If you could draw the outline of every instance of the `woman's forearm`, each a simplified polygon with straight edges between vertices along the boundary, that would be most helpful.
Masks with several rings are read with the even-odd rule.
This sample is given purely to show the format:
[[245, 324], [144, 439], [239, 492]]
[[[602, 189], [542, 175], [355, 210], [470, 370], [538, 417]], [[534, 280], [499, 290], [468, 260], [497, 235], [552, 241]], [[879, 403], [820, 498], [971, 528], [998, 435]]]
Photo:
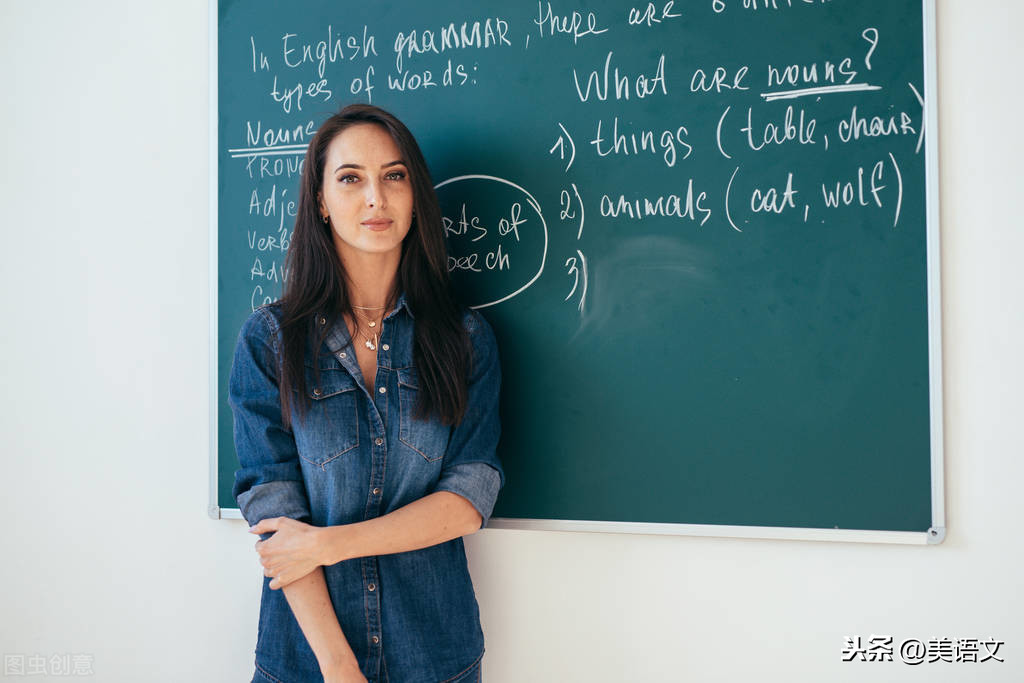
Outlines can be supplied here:
[[317, 567], [314, 571], [287, 585], [283, 589], [286, 599], [317, 659], [322, 671], [344, 669], [351, 667], [358, 670], [358, 664], [341, 628], [328, 593], [322, 567]]
[[430, 494], [381, 517], [357, 523], [324, 528], [326, 565], [353, 558], [402, 552], [424, 548], [472, 533], [480, 528], [482, 520], [479, 513], [465, 497], [446, 491], [440, 491]]

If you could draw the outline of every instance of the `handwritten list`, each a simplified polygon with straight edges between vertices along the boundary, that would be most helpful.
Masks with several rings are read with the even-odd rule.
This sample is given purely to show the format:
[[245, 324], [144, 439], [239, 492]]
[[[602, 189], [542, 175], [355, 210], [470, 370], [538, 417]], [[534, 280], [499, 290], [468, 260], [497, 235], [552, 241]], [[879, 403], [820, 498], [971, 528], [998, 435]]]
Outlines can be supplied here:
[[[275, 299], [287, 274], [281, 261], [288, 245], [304, 151], [324, 113], [353, 101], [414, 108], [418, 95], [440, 93], [457, 110], [462, 99], [489, 96], [536, 98], [538, 108], [531, 126], [534, 136], [520, 153], [556, 161], [563, 171], [555, 203], [542, 205], [516, 180], [490, 175], [485, 158], [467, 177], [439, 179], [438, 190], [446, 208], [445, 226], [452, 253], [448, 265], [479, 307], [504, 301], [549, 268], [561, 269], [567, 295], [582, 313], [585, 307], [587, 274], [585, 216], [632, 231], [634, 225], [656, 222], [741, 232], [769, 214], [805, 224], [825, 224], [849, 208], [899, 228], [903, 190], [902, 164], [914, 163], [924, 139], [922, 82], [889, 83], [877, 68], [889, 52], [879, 28], [862, 21], [840, 31], [841, 39], [796, 61], [764, 53], [740, 64], [731, 45], [723, 45], [720, 59], [686, 59], [693, 24], [783, 18], [800, 37], [800, 23], [831, 2], [652, 2], [608, 10], [578, 10], [567, 3], [537, 2], [535, 12], [464, 18], [421, 25], [401, 22], [398, 30], [374, 24], [371, 11], [364, 24], [327, 17], [311, 31], [286, 23], [221, 48], [244, 54], [247, 70], [230, 76], [266, 117], [247, 117], [221, 135], [230, 159], [221, 174], [250, 186], [245, 239], [251, 253], [249, 309]], [[677, 178], [675, 192], [644, 193], [642, 178], [626, 193], [590, 180], [578, 170], [612, 166], [650, 173], [651, 167]], [[562, 87], [543, 93], [529, 82], [509, 83], [504, 66], [535, 54]], [[567, 222], [576, 227], [576, 244], [547, 259], [545, 215], [552, 217], [551, 230]], [[866, 161], [855, 154], [848, 165], [826, 175], [819, 170], [822, 157], [842, 159], [851, 148], [892, 139]], [[626, 59], [617, 54], [624, 43], [644, 44], [645, 59]], [[669, 117], [645, 117], [653, 101], [668, 103]], [[570, 121], [553, 115], [555, 100], [572, 114]], [[569, 60], [544, 58], [553, 46]], [[481, 69], [482, 54], [494, 59]], [[731, 169], [722, 183], [721, 165]]]

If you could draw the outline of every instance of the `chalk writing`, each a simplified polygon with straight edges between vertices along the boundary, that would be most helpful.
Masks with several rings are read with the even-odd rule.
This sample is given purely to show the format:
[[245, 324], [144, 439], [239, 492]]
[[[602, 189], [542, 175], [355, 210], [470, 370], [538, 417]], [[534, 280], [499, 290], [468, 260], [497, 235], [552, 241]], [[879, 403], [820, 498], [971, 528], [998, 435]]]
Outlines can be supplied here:
[[335, 34], [333, 25], [328, 24], [325, 38], [312, 43], [304, 42], [296, 33], [285, 33], [282, 37], [282, 61], [288, 68], [296, 68], [310, 63], [317, 78], [324, 78], [327, 65], [344, 60], [366, 59], [372, 55], [377, 56], [374, 36], [369, 34], [367, 26], [363, 26], [361, 39], [355, 35], [344, 36]]
[[451, 23], [438, 29], [414, 29], [407, 32], [398, 31], [393, 44], [396, 71], [401, 72], [404, 67], [403, 58], [411, 58], [416, 55], [429, 54], [440, 54], [454, 50], [463, 50], [471, 48], [484, 49], [496, 46], [510, 46], [509, 31], [509, 21], [500, 17], [493, 17], [482, 21], [464, 22], [459, 26]]
[[616, 100], [628, 100], [631, 96], [642, 99], [658, 92], [668, 94], [665, 78], [665, 54], [659, 56], [653, 72], [650, 76], [642, 73], [631, 78], [628, 74], [621, 73], [617, 65], [612, 76], [611, 67], [613, 52], [609, 51], [604, 62], [603, 70], [595, 70], [585, 77], [585, 87], [581, 87], [577, 70], [573, 67], [572, 74], [576, 91], [581, 102], [586, 102], [592, 95], [598, 100], [606, 100], [609, 95], [609, 84], [615, 89], [611, 93]]
[[[763, 21], [784, 11], [807, 12], [830, 5], [824, 0], [714, 0], [691, 4], [659, 0], [616, 7], [563, 0], [542, 0], [487, 16], [443, 16], [434, 23], [411, 15], [377, 24], [362, 17], [344, 24], [334, 16], [316, 26], [289, 22], [269, 33], [245, 32], [233, 47], [244, 59], [244, 82], [255, 100], [271, 103], [222, 134], [236, 180], [246, 183], [246, 219], [238, 221], [250, 257], [244, 268], [252, 306], [271, 300], [288, 275], [283, 265], [296, 215], [296, 183], [304, 167], [306, 149], [324, 113], [347, 98], [415, 104], [448, 91], [453, 115], [485, 83], [484, 98], [499, 116], [508, 99], [536, 100], [530, 114], [542, 133], [535, 149], [515, 141], [509, 147], [525, 167], [553, 168], [565, 181], [537, 189], [559, 216], [558, 260], [568, 280], [561, 296], [584, 314], [590, 276], [587, 257], [614, 235], [681, 225], [723, 230], [734, 240], [756, 227], [782, 221], [821, 225], [847, 212], [883, 212], [894, 229], [900, 225], [904, 191], [901, 164], [908, 154], [919, 154], [924, 140], [924, 96], [913, 80], [894, 83], [888, 72], [892, 49], [882, 24], [861, 18], [837, 30], [840, 38], [781, 53], [704, 42], [691, 27], [717, 21]], [[490, 306], [519, 294], [541, 278], [549, 246], [543, 206], [518, 183], [491, 175], [463, 175], [437, 185], [443, 206], [442, 226], [449, 246], [448, 268], [454, 278], [482, 292], [475, 305]], [[602, 180], [608, 174], [637, 181], [641, 187], [623, 188]], [[779, 41], [804, 39], [798, 20]], [[844, 166], [845, 157], [863, 151], [872, 156]], [[478, 158], [485, 171], [491, 162], [485, 153]], [[690, 42], [711, 47], [690, 51]]]
[[628, 24], [638, 26], [644, 25], [648, 27], [658, 24], [669, 19], [673, 19], [682, 16], [680, 13], [672, 13], [674, 2], [670, 0], [663, 4], [659, 10], [653, 2], [649, 2], [645, 8], [630, 7], [628, 14]]
[[693, 178], [687, 181], [686, 193], [682, 195], [676, 194], [661, 195], [654, 198], [646, 197], [629, 198], [621, 194], [616, 197], [605, 194], [600, 198], [600, 214], [605, 217], [641, 220], [659, 217], [667, 217], [697, 221], [702, 225], [711, 218], [712, 212], [707, 204], [709, 195], [704, 191], [695, 191]]
[[476, 293], [475, 307], [490, 306], [510, 299], [530, 287], [542, 274], [547, 255], [548, 233], [542, 210], [535, 198], [521, 186], [511, 181], [488, 175], [466, 175], [446, 180], [436, 186], [442, 209], [442, 221], [448, 240], [449, 253], [447, 266], [457, 284], [463, 284]]
[[580, 38], [590, 35], [597, 35], [607, 32], [608, 28], [598, 28], [598, 21], [595, 12], [582, 13], [574, 10], [569, 15], [559, 15], [553, 11], [551, 3], [538, 2], [538, 16], [533, 21], [537, 26], [540, 37], [544, 37], [546, 29], [548, 37], [563, 34], [571, 36], [574, 44], [578, 42]]
[[692, 147], [687, 141], [688, 132], [685, 126], [680, 125], [673, 130], [662, 130], [656, 135], [655, 131], [643, 129], [627, 133], [619, 131], [619, 119], [616, 115], [613, 120], [607, 141], [602, 134], [602, 120], [598, 121], [595, 137], [590, 141], [599, 157], [605, 157], [611, 155], [638, 155], [644, 153], [657, 154], [661, 151], [661, 156], [666, 166], [673, 167], [677, 160], [677, 146], [682, 150], [682, 158], [686, 159], [692, 151]]
[[911, 116], [902, 110], [895, 114], [867, 116], [861, 116], [858, 112], [857, 104], [851, 108], [849, 117], [840, 121], [838, 125], [838, 136], [844, 143], [864, 137], [876, 137], [894, 135], [916, 135], [917, 131], [915, 130]]

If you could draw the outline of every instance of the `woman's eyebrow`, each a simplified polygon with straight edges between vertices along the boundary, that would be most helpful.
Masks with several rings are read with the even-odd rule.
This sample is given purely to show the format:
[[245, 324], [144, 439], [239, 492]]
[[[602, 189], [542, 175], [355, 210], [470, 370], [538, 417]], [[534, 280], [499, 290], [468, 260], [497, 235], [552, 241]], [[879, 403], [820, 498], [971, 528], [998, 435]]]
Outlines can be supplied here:
[[[342, 169], [347, 168], [352, 168], [362, 170], [366, 167], [361, 165], [352, 163], [343, 164], [336, 168], [335, 172]], [[381, 165], [381, 168], [385, 168], [396, 165], [405, 165], [403, 160], [396, 160]]]

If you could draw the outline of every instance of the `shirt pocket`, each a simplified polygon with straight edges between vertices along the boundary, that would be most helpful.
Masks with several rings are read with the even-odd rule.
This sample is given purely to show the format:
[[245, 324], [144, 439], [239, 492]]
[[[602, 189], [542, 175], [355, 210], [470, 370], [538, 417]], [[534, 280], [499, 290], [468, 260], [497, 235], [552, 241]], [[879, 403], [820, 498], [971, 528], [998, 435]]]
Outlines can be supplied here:
[[358, 385], [344, 368], [320, 368], [319, 380], [315, 379], [313, 368], [306, 366], [306, 393], [309, 399], [309, 408], [305, 414], [293, 416], [293, 430], [299, 455], [303, 459], [322, 468], [341, 456], [358, 447], [359, 443], [358, 410]]
[[444, 457], [448, 444], [450, 429], [433, 416], [424, 420], [415, 417], [415, 407], [418, 399], [419, 385], [417, 370], [413, 367], [397, 368], [400, 417], [399, 439], [401, 443], [411, 449], [428, 462], [435, 462]]

